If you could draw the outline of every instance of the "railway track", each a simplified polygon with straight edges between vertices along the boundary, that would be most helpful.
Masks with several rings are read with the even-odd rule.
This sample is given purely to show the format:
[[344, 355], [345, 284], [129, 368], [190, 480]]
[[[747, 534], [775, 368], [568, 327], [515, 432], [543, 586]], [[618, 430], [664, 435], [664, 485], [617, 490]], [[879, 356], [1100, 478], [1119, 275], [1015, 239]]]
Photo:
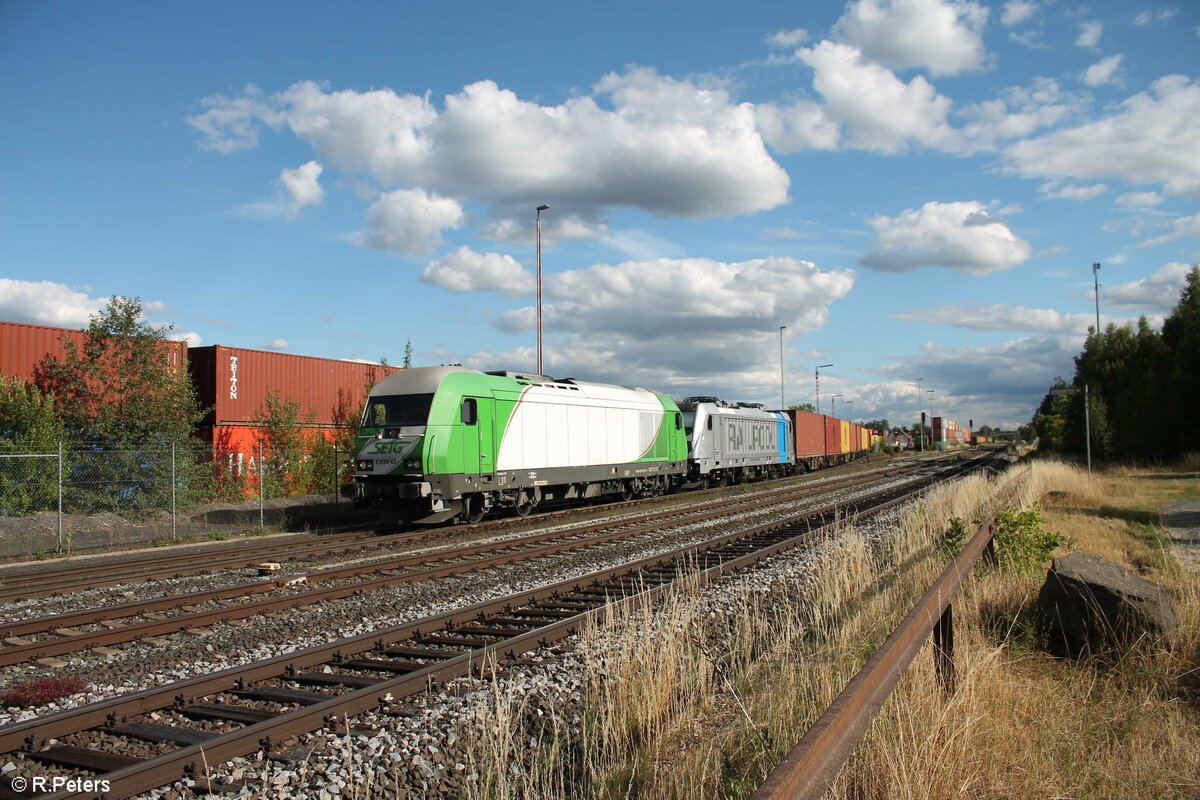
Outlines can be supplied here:
[[[251, 567], [266, 560], [291, 562], [358, 550], [424, 540], [445, 535], [446, 528], [401, 529], [395, 525], [326, 534], [304, 534], [291, 537], [196, 546], [173, 547], [166, 551], [108, 556], [89, 556], [58, 563], [0, 565], [0, 604], [67, 594], [87, 589], [213, 573], [223, 570]], [[488, 532], [539, 521], [558, 519], [588, 511], [587, 506], [544, 511], [533, 518], [521, 517], [492, 519], [476, 525], [471, 529]], [[605, 504], [605, 510], [636, 508], [655, 501], [655, 498]], [[928, 463], [928, 459], [911, 459], [902, 463], [913, 466]]]
[[[469, 546], [325, 569], [279, 580], [269, 580], [81, 610], [0, 624], [0, 637], [8, 646], [0, 650], [0, 667], [189, 630], [332, 600], [388, 587], [485, 569], [519, 560], [528, 560], [660, 532], [666, 528], [690, 525], [754, 510], [766, 503], [784, 503], [800, 500], [819, 502], [822, 496], [903, 473], [903, 469], [838, 476], [819, 485], [792, 485], [744, 496], [717, 498], [697, 504], [641, 513], [618, 521], [604, 521]], [[320, 584], [334, 584], [320, 588], [310, 588]], [[166, 617], [162, 612], [179, 611]]]
[[[683, 576], [698, 576], [702, 580], [752, 564], [823, 535], [833, 519], [848, 510], [827, 506], [584, 576], [472, 606], [291, 653], [0, 728], [0, 750], [18, 766], [9, 776], [44, 774], [47, 768], [71, 775], [91, 774], [107, 782], [106, 797], [128, 797], [189, 776], [205, 789], [208, 765], [259, 752], [277, 758], [289, 737], [327, 727], [341, 728], [354, 715], [373, 708], [390, 708], [397, 700], [572, 634], [588, 615], [602, 614], [607, 603], [649, 599]], [[857, 504], [854, 515], [874, 513], [909, 500], [930, 484], [981, 466], [981, 459], [945, 467], [939, 474], [893, 487]], [[60, 792], [53, 797], [86, 796], [93, 793]]]

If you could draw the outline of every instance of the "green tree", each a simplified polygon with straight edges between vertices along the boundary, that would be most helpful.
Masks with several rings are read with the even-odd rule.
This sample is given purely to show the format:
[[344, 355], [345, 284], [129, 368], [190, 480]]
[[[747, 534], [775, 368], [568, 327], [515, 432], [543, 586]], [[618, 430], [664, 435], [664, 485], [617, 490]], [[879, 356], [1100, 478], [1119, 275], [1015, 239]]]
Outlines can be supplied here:
[[111, 447], [132, 446], [185, 441], [203, 414], [185, 366], [175, 356], [178, 347], [167, 339], [171, 327], [154, 327], [145, 323], [140, 299], [114, 296], [103, 310], [91, 318], [82, 351], [71, 341], [64, 338], [65, 357], [60, 361], [48, 355], [35, 369], [35, 380], [42, 392], [54, 394], [69, 435], [78, 442]]
[[[63, 425], [58, 415], [53, 396], [44, 394], [23, 379], [0, 375], [0, 454], [9, 453], [26, 455], [56, 453], [64, 437]], [[57, 459], [33, 457], [0, 459], [0, 515], [17, 516], [53, 509], [57, 498]]]
[[317, 487], [317, 466], [313, 455], [320, 432], [312, 429], [313, 418], [301, 419], [299, 403], [283, 399], [278, 391], [271, 390], [267, 394], [262, 408], [256, 416], [257, 438], [262, 447], [263, 463], [256, 465], [256, 474], [261, 476], [262, 484], [259, 489], [269, 496], [313, 493]]
[[[412, 367], [413, 353], [413, 346], [411, 337], [407, 338], [404, 350], [402, 366], [404, 369], [408, 369]], [[380, 362], [386, 364], [386, 360]]]
[[815, 413], [814, 404], [806, 402], [789, 406], [790, 409], [795, 410], [803, 411], [811, 413]]
[[1185, 279], [1185, 285], [1178, 304], [1164, 322], [1162, 333], [1164, 382], [1170, 389], [1166, 396], [1167, 418], [1175, 424], [1161, 426], [1170, 434], [1171, 450], [1176, 455], [1200, 450], [1200, 429], [1194, 424], [1197, 399], [1200, 395], [1200, 266], [1194, 265]]
[[115, 296], [91, 320], [81, 349], [64, 337], [64, 358], [45, 357], [35, 368], [35, 380], [40, 389], [55, 396], [71, 449], [64, 470], [71, 476], [63, 502], [66, 510], [84, 512], [110, 510], [133, 515], [169, 507], [173, 489], [182, 489], [182, 503], [205, 482], [198, 479], [201, 469], [192, 458], [178, 458], [177, 449], [190, 453], [189, 436], [203, 415], [177, 344], [167, 339], [171, 327], [152, 327], [144, 321], [140, 299]]

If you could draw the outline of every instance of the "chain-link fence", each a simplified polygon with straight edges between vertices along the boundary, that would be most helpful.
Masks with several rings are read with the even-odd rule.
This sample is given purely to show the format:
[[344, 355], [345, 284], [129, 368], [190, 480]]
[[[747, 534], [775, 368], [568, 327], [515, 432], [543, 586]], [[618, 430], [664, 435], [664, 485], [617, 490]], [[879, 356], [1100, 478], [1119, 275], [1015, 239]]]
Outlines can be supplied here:
[[[220, 538], [231, 533], [289, 523], [300, 525], [305, 518], [338, 517], [341, 484], [352, 476], [349, 450], [321, 438], [301, 452], [273, 451], [260, 443], [242, 451], [225, 451], [193, 442], [161, 444], [138, 448], [66, 447], [25, 452], [0, 452], [0, 557], [62, 554], [141, 542], [168, 543], [203, 537]], [[296, 513], [296, 506], [334, 506], [319, 513]]]

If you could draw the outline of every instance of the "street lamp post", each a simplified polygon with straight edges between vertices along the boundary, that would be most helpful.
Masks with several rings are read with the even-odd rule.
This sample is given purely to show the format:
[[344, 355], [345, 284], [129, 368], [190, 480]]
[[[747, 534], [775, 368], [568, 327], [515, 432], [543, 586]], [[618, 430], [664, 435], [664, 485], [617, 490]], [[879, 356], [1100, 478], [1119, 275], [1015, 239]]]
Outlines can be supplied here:
[[[924, 379], [920, 377], [916, 381], [918, 388], [918, 420], [920, 419], [922, 402], [920, 399], [921, 387], [921, 381]], [[923, 441], [924, 437], [922, 432], [918, 437], [919, 451], [923, 451]]]
[[542, 376], [543, 366], [542, 306], [542, 244], [540, 215], [551, 207], [547, 204], [543, 204], [536, 207], [536, 320], [537, 356], [536, 373]]
[[844, 394], [839, 393], [832, 396], [831, 399], [831, 416], [836, 418], [836, 399], [840, 397], [844, 397]]
[[1098, 298], [1098, 273], [1101, 267], [1100, 262], [1094, 262], [1092, 265], [1092, 269], [1094, 277], [1094, 282], [1095, 288], [1094, 292], [1095, 296], [1096, 322], [1096, 326], [1095, 333], [1098, 339], [1100, 335], [1100, 320]]
[[814, 409], [815, 413], [820, 413], [819, 388], [819, 369], [833, 366], [832, 362], [827, 364], [818, 365], [815, 370], [815, 400], [816, 400]]
[[933, 449], [936, 444], [933, 432], [933, 395], [935, 390], [931, 389], [926, 391], [929, 396], [929, 405], [930, 409], [929, 416], [929, 424], [931, 443], [931, 449]]
[[785, 384], [784, 379], [784, 332], [787, 326], [780, 326], [779, 330], [780, 338], [780, 395], [781, 399], [780, 406], [780, 410], [786, 410], [784, 391]]

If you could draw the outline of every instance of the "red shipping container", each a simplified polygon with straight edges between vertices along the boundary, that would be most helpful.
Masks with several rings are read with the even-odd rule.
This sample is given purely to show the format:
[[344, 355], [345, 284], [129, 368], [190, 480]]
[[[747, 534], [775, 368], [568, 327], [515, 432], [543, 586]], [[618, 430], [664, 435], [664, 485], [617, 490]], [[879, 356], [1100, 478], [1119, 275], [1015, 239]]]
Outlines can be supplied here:
[[217, 345], [192, 349], [189, 354], [189, 369], [202, 406], [214, 408], [202, 423], [209, 426], [254, 425], [264, 413], [268, 392], [277, 392], [281, 400], [295, 402], [299, 407], [301, 423], [323, 428], [334, 423], [339, 403], [348, 408], [350, 419], [355, 422], [362, 408], [367, 388], [399, 368], [359, 362], [261, 351]]
[[[86, 338], [86, 331], [20, 323], [0, 321], [0, 374], [31, 380], [36, 366], [47, 354], [61, 360], [65, 357], [66, 351], [63, 342], [64, 337], [75, 344], [78, 352], [82, 353]], [[166, 344], [166, 357], [171, 370], [180, 370], [187, 361], [187, 343], [182, 341], [173, 341]]]
[[795, 434], [795, 456], [799, 459], [821, 457], [825, 456], [825, 433], [822, 415], [798, 410], [790, 410]]
[[825, 438], [825, 455], [831, 456], [840, 457], [842, 451], [841, 444], [841, 421], [837, 418], [829, 416], [824, 416]]

